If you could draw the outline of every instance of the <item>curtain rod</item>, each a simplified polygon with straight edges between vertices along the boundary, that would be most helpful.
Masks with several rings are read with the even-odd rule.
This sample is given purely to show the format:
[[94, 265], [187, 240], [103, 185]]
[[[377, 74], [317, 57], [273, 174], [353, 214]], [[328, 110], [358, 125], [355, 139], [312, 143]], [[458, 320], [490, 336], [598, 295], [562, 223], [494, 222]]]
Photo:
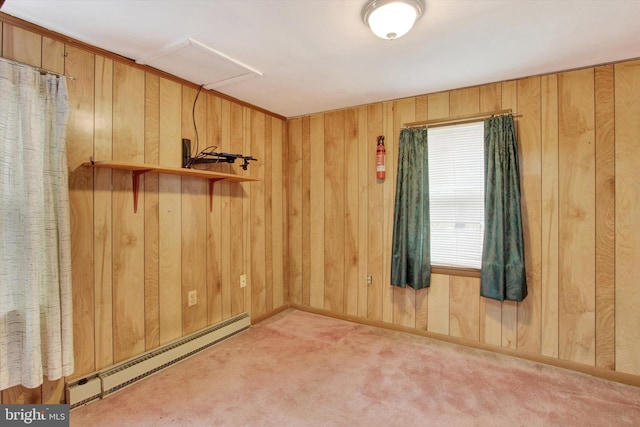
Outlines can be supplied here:
[[475, 122], [494, 117], [506, 115], [518, 116], [518, 113], [514, 113], [511, 109], [506, 109], [480, 114], [465, 115], [452, 118], [427, 120], [407, 123], [403, 124], [402, 128], [427, 127], [434, 127], [452, 124], [461, 124]]
[[49, 74], [54, 75], [60, 77], [65, 77], [71, 80], [75, 80], [75, 76], [66, 75], [59, 73], [47, 70], [43, 68], [35, 66], [4, 57], [0, 57], [1, 61], [5, 62], [22, 67], [30, 68], [36, 70], [42, 75]]

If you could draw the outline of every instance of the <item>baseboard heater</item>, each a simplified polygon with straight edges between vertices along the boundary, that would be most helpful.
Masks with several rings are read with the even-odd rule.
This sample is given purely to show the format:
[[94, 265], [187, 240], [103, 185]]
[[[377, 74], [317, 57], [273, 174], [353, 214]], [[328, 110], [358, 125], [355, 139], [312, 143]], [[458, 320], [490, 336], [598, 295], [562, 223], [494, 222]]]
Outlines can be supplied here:
[[250, 328], [250, 318], [247, 313], [242, 314], [180, 339], [155, 350], [92, 374], [86, 377], [67, 384], [66, 389], [66, 400], [72, 409], [102, 398], [166, 368], [199, 352], [215, 344]]

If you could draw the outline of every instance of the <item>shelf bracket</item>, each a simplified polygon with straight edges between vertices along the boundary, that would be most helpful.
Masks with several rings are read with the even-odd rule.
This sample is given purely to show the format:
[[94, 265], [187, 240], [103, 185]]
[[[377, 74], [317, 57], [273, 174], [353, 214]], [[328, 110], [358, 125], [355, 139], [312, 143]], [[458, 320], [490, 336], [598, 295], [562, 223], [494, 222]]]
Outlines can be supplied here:
[[148, 172], [173, 175], [185, 177], [200, 178], [208, 179], [209, 183], [210, 211], [213, 211], [213, 193], [215, 181], [224, 181], [236, 183], [245, 182], [258, 181], [260, 179], [247, 176], [204, 170], [184, 168], [166, 167], [156, 165], [111, 161], [109, 160], [94, 161], [92, 157], [89, 162], [82, 163], [82, 166], [96, 168], [103, 168], [126, 171], [131, 171], [132, 175], [132, 189], [134, 213], [137, 213], [138, 204], [140, 175], [144, 174]]
[[222, 180], [221, 178], [210, 178], [212, 179], [208, 179], [209, 185], [209, 194], [210, 208], [210, 212], [212, 212], [213, 206], [213, 194], [214, 186], [215, 182]]
[[133, 170], [132, 173], [133, 200], [134, 212], [135, 213], [137, 213], [138, 204], [139, 186], [139, 179], [140, 175], [150, 171], [152, 169], [147, 169], [149, 170]]

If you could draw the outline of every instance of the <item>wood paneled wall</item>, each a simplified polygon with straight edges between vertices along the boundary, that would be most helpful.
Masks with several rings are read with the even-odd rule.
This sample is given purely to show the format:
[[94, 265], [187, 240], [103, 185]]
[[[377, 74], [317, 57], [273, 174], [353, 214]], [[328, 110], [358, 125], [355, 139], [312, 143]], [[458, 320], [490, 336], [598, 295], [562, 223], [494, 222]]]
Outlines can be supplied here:
[[[195, 110], [199, 149], [215, 145], [222, 151], [252, 154], [257, 160], [244, 172], [239, 165], [215, 165], [218, 170], [260, 178], [258, 182], [236, 184], [217, 182], [214, 188], [213, 208], [210, 212], [207, 180], [169, 175], [146, 174], [142, 177], [138, 213], [134, 213], [130, 172], [81, 167], [90, 158], [156, 164], [181, 167], [181, 138], [196, 140], [192, 111], [198, 89], [132, 65], [2, 21], [1, 56], [76, 77], [67, 81], [72, 112], [67, 135], [71, 210], [75, 362], [74, 379], [149, 350], [245, 311], [255, 318], [288, 304], [284, 272], [286, 237], [284, 159], [286, 152], [286, 124], [283, 119], [203, 90], [198, 97]], [[17, 387], [2, 391], [2, 403], [60, 402], [63, 398], [63, 381], [47, 382], [36, 390]], [[198, 304], [188, 308], [187, 293], [196, 289]], [[247, 288], [240, 288], [240, 274], [247, 274]]]
[[[332, 313], [403, 326], [524, 353], [640, 376], [640, 286], [640, 220], [640, 191], [637, 183], [640, 177], [640, 61], [632, 61], [436, 93], [289, 119], [288, 126], [289, 162], [289, 274], [291, 303]], [[529, 295], [522, 303], [500, 302], [479, 297], [479, 278], [433, 274], [431, 288], [417, 291], [389, 285], [397, 142], [402, 123], [480, 113], [509, 108], [517, 113], [523, 215]], [[377, 134], [385, 135], [387, 148], [387, 180], [375, 179], [375, 147]], [[373, 275], [373, 284], [366, 285], [366, 274]]]
[[[68, 83], [72, 110], [68, 135], [72, 221], [76, 378], [153, 348], [244, 311], [256, 317], [291, 303], [475, 342], [640, 376], [640, 286], [639, 160], [640, 156], [640, 61], [635, 61], [442, 92], [283, 120], [259, 110], [210, 93], [200, 93], [195, 113], [200, 146], [216, 145], [223, 151], [251, 153], [260, 160], [244, 172], [236, 166], [222, 165], [221, 171], [252, 174], [262, 181], [242, 184], [217, 183], [213, 211], [209, 212], [206, 181], [150, 173], [143, 177], [138, 214], [133, 213], [129, 173], [80, 167], [89, 157], [180, 166], [181, 138], [196, 139], [191, 111], [197, 89], [118, 60], [0, 20], [0, 55], [76, 77]], [[389, 286], [397, 140], [402, 123], [486, 112], [505, 108], [517, 111], [529, 297], [521, 303], [495, 301], [479, 297], [479, 279], [434, 273], [430, 289], [417, 291]], [[60, 402], [64, 383], [47, 381], [37, 390], [18, 387], [2, 391], [2, 403]], [[385, 181], [375, 179], [375, 136], [386, 135], [388, 173]], [[188, 308], [185, 295], [192, 289], [198, 290], [198, 305]], [[239, 275], [248, 276], [248, 288], [239, 288]]]

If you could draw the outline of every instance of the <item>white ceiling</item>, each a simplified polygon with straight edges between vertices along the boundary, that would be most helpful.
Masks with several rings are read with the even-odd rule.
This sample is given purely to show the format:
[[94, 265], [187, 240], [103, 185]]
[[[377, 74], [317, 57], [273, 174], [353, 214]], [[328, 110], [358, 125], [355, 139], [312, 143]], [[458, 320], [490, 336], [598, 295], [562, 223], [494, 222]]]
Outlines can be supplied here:
[[[424, 14], [409, 34], [394, 41], [378, 40], [362, 22], [361, 11], [367, 0], [6, 0], [1, 11], [136, 61], [165, 46], [190, 37], [262, 73], [215, 87], [217, 91], [284, 116], [290, 117], [393, 99], [640, 57], [640, 0], [427, 0]], [[185, 66], [179, 70], [205, 68], [196, 55], [185, 55], [186, 59], [174, 62]], [[193, 81], [199, 85], [208, 81]]]

